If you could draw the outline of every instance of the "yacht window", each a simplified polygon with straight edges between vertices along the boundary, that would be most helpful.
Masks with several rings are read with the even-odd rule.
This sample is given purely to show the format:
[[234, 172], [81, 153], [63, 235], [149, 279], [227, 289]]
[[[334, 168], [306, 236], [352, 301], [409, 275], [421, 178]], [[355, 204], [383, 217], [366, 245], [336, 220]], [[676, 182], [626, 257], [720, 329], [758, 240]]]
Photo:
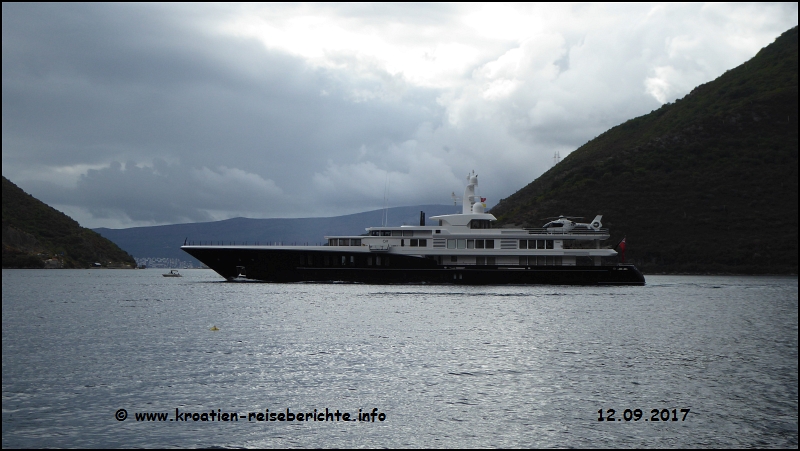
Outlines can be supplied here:
[[379, 231], [370, 231], [370, 236], [380, 236], [380, 235]]
[[346, 258], [348, 257], [344, 256], [341, 256], [341, 266], [345, 266], [346, 264]]
[[526, 266], [527, 264], [527, 256], [520, 256], [519, 259], [519, 265], [522, 266]]
[[329, 246], [336, 246], [338, 241], [337, 239], [329, 239]]
[[418, 245], [418, 239], [410, 239], [410, 246], [413, 247], [417, 247]]
[[350, 256], [350, 265], [353, 266], [355, 265], [355, 261], [354, 256]]
[[476, 265], [485, 265], [486, 263], [486, 257], [476, 257]]
[[409, 230], [408, 231], [404, 230], [403, 232], [402, 230], [402, 235], [405, 236], [413, 236], [413, 231]]
[[475, 240], [475, 248], [478, 249], [484, 249], [484, 240]]
[[553, 240], [546, 240], [546, 249], [553, 249]]
[[519, 248], [522, 249], [527, 249], [527, 244], [528, 244], [527, 240], [519, 240]]
[[394, 236], [402, 236], [402, 231], [398, 230], [393, 230], [392, 232], [391, 230], [391, 235]]
[[537, 249], [545, 249], [545, 240], [537, 240]]
[[457, 256], [451, 256], [450, 259], [451, 262], [456, 263], [457, 261]]
[[[441, 230], [437, 230], [436, 233], [442, 233], [442, 231]], [[439, 222], [441, 222], [440, 220]], [[440, 223], [439, 225], [441, 225]]]
[[347, 246], [351, 243], [349, 243], [349, 239], [339, 239], [339, 246]]
[[471, 239], [470, 239], [468, 240], [467, 241], [467, 249], [474, 249], [475, 247], [475, 240]]
[[427, 247], [427, 240], [425, 239], [419, 239], [419, 246], [422, 247]]
[[496, 257], [487, 257], [487, 265], [495, 265], [496, 263]]
[[354, 246], [361, 246], [361, 239], [352, 239], [351, 241], [351, 245]]
[[488, 249], [494, 249], [494, 240], [485, 240], [485, 248]]
[[401, 239], [401, 247], [404, 247], [405, 246], [404, 242], [406, 241], [403, 239]]
[[367, 266], [372, 266], [372, 258], [373, 257], [369, 256], [367, 258]]
[[381, 258], [380, 256], [376, 256], [376, 266], [380, 266], [381, 264]]
[[465, 249], [466, 247], [466, 240], [464, 239], [458, 239], [457, 242], [457, 248], [460, 249]]
[[447, 242], [447, 248], [450, 249], [455, 249], [456, 247], [456, 240], [454, 239], [448, 239]]
[[381, 236], [391, 236], [391, 231], [381, 231]]

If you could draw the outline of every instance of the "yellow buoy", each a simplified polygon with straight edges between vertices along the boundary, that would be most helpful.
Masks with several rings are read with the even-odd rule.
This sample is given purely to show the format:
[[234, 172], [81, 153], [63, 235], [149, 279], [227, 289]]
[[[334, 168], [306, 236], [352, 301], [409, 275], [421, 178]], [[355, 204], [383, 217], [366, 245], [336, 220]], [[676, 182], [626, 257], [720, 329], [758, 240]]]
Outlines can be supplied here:
[[217, 331], [219, 330], [216, 326], [212, 326], [214, 327], [210, 328], [211, 331]]

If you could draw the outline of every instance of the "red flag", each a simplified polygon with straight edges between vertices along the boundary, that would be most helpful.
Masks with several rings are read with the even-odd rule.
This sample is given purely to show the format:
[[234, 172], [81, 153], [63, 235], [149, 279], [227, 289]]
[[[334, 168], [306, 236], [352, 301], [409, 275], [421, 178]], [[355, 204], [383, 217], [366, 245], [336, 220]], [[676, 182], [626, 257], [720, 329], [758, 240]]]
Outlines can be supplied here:
[[625, 256], [626, 242], [626, 238], [623, 238], [621, 242], [619, 243], [617, 247], [618, 247], [620, 251], [621, 261], [623, 264], [625, 261]]
[[480, 200], [481, 198], [481, 202], [485, 202], [487, 198], [485, 198], [481, 197]]

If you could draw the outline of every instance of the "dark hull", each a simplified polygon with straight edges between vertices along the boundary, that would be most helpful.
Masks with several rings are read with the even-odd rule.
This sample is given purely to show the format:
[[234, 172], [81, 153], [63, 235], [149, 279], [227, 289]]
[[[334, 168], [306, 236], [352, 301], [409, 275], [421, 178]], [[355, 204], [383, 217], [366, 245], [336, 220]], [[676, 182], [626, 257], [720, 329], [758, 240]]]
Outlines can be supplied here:
[[211, 246], [185, 246], [181, 248], [227, 279], [244, 278], [272, 282], [351, 282], [380, 284], [407, 283], [459, 284], [470, 285], [537, 284], [588, 285], [644, 285], [645, 281], [640, 271], [633, 265], [599, 266], [440, 266], [432, 259], [392, 254], [381, 254], [381, 266], [368, 266], [367, 254], [342, 251], [319, 251], [296, 249], [215, 247]]

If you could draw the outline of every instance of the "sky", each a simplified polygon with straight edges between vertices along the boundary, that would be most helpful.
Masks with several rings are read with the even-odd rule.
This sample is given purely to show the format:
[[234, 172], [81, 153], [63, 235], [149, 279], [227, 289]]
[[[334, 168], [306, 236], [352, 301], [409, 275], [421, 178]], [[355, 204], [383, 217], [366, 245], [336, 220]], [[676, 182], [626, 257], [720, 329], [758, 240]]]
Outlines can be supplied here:
[[672, 4], [117, 4], [50, 4], [2, 3], [2, 174], [24, 190], [77, 220], [82, 226], [114, 228], [221, 220], [236, 217], [265, 218], [334, 216], [395, 206], [451, 203], [451, 192], [461, 195], [471, 170], [479, 175], [479, 192], [490, 207], [553, 167], [556, 153], [562, 158], [608, 129], [675, 100], [742, 63], [798, 23], [798, 3]]

